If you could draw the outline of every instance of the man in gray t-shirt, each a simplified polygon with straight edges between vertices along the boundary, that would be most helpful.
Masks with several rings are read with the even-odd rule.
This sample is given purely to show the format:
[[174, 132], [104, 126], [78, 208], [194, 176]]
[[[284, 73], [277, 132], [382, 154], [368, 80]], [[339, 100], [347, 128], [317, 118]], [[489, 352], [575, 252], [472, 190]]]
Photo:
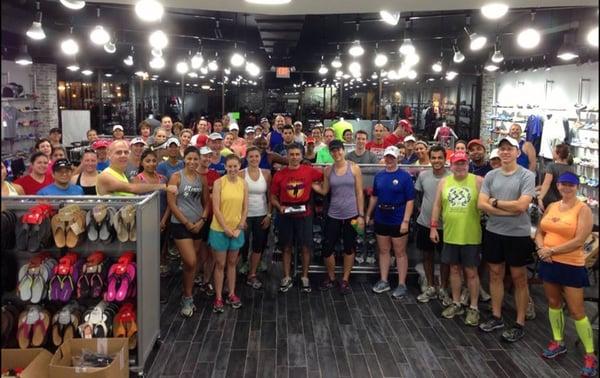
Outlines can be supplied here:
[[365, 131], [361, 130], [356, 132], [355, 141], [356, 139], [356, 145], [354, 150], [346, 154], [345, 158], [357, 164], [378, 164], [379, 160], [376, 155], [366, 149], [366, 142], [367, 144], [368, 135]]
[[524, 337], [524, 327], [529, 298], [526, 265], [531, 262], [535, 247], [531, 238], [531, 223], [527, 211], [535, 192], [535, 176], [532, 172], [516, 164], [516, 160], [520, 152], [518, 141], [510, 137], [505, 137], [500, 140], [498, 149], [502, 165], [485, 176], [478, 199], [478, 208], [489, 215], [483, 239], [483, 260], [487, 262], [490, 270], [490, 286], [493, 317], [480, 325], [480, 329], [486, 332], [490, 332], [496, 329], [505, 328], [501, 313], [504, 290], [504, 278], [506, 266], [509, 266], [514, 286], [517, 317], [515, 325], [502, 333], [502, 338], [511, 343]]

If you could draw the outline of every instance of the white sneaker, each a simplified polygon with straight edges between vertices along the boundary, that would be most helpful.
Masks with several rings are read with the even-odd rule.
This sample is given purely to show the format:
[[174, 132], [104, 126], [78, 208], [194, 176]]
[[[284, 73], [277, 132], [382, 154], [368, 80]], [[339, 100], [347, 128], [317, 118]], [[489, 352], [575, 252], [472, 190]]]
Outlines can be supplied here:
[[441, 287], [438, 291], [438, 298], [442, 303], [442, 305], [444, 308], [450, 306], [448, 305], [452, 304], [452, 300], [448, 293], [446, 289], [442, 288]]
[[491, 300], [491, 298], [490, 294], [486, 292], [483, 288], [484, 287], [480, 287], [479, 292], [479, 296], [481, 301], [483, 302], [487, 302]]
[[435, 288], [433, 287], [427, 287], [425, 291], [417, 297], [417, 300], [422, 303], [426, 303], [433, 299], [437, 298], [437, 292]]

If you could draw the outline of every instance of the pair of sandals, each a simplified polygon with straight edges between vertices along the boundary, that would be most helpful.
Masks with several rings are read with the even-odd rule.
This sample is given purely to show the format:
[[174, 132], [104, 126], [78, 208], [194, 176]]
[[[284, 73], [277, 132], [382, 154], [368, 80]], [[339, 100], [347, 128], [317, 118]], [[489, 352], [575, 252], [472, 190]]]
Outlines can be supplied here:
[[15, 245], [15, 234], [14, 230], [16, 229], [17, 221], [17, 217], [15, 213], [11, 210], [7, 210], [1, 212], [1, 226], [2, 238], [0, 241], [0, 246], [1, 250], [6, 250], [13, 249]]
[[45, 204], [40, 204], [30, 208], [21, 218], [21, 222], [17, 224], [15, 237], [17, 250], [22, 251], [37, 252], [41, 248], [50, 247], [51, 243], [50, 239], [52, 234], [51, 224], [50, 220], [54, 213], [52, 206]]
[[76, 303], [71, 303], [61, 308], [52, 318], [51, 340], [53, 345], [57, 347], [61, 346], [62, 344], [75, 337], [80, 321], [81, 313], [79, 305]]
[[115, 236], [113, 220], [114, 217], [117, 212], [113, 207], [109, 207], [105, 204], [100, 204], [95, 206], [92, 210], [87, 213], [85, 221], [87, 232], [87, 236], [88, 240], [95, 242], [99, 241], [104, 243], [108, 243], [112, 242]]
[[51, 319], [50, 313], [45, 309], [38, 305], [31, 305], [18, 316], [17, 342], [20, 349], [24, 349], [41, 347], [45, 344], [47, 337]]
[[82, 210], [76, 205], [69, 205], [60, 209], [58, 213], [52, 217], [51, 222], [52, 234], [56, 247], [61, 248], [74, 248], [79, 245], [81, 240], [80, 235], [85, 232], [85, 226], [86, 212]]
[[87, 310], [82, 317], [82, 322], [78, 327], [79, 334], [81, 338], [89, 339], [94, 338], [108, 338], [112, 331], [113, 320], [118, 310], [118, 305], [114, 303], [109, 303], [105, 301], [100, 301], [97, 305]]
[[117, 238], [119, 241], [124, 242], [130, 241], [134, 242], [137, 240], [136, 229], [136, 209], [134, 205], [126, 205], [121, 208], [113, 215], [112, 219], [112, 223], [116, 232]]
[[65, 303], [69, 301], [77, 289], [77, 284], [83, 263], [78, 254], [69, 251], [66, 255], [60, 258], [57, 265], [53, 269], [53, 273], [48, 286], [48, 296], [51, 301], [56, 301]]
[[131, 303], [126, 303], [122, 305], [114, 319], [113, 324], [113, 337], [120, 338], [129, 338], [129, 349], [132, 350], [137, 347], [137, 333], [138, 329], [137, 327], [135, 306]]
[[17, 291], [19, 299], [25, 302], [30, 302], [34, 304], [40, 303], [46, 297], [48, 281], [57, 263], [57, 262], [48, 252], [44, 252], [34, 257], [30, 261], [19, 269], [18, 276], [18, 282]]
[[106, 286], [107, 266], [108, 261], [103, 252], [97, 251], [89, 255], [83, 265], [80, 276], [77, 281], [77, 298], [80, 299], [89, 298], [96, 299], [101, 298]]
[[1, 342], [1, 348], [12, 348], [16, 347], [16, 333], [18, 320], [20, 312], [19, 308], [13, 303], [7, 303], [2, 306], [1, 311], [1, 326], [0, 330]]
[[124, 253], [110, 268], [108, 272], [108, 281], [107, 288], [104, 299], [108, 302], [112, 302], [114, 301], [121, 302], [128, 298], [134, 298], [136, 294], [136, 274], [135, 253], [130, 251]]

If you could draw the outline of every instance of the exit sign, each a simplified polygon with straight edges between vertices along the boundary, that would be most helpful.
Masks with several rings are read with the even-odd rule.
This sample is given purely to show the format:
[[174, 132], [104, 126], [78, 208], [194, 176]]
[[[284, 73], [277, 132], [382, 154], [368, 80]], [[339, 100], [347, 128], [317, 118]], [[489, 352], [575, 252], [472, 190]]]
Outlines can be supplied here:
[[290, 77], [290, 68], [288, 67], [276, 67], [276, 78], [284, 78], [289, 79]]

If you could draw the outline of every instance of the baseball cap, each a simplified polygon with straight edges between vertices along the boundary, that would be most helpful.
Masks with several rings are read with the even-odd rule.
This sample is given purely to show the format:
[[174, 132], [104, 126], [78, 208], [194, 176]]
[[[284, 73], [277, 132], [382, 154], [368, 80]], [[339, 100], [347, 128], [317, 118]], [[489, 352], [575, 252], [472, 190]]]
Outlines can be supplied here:
[[72, 164], [71, 163], [68, 159], [63, 158], [61, 159], [57, 159], [54, 163], [52, 168], [53, 172], [55, 172], [61, 168], [72, 168]]
[[397, 159], [399, 155], [399, 151], [397, 147], [393, 146], [389, 146], [385, 148], [384, 153], [383, 155], [385, 156], [390, 155]]
[[247, 127], [245, 130], [245, 134], [255, 133], [255, 131], [254, 127]]
[[328, 147], [330, 151], [337, 149], [344, 149], [344, 145], [343, 144], [340, 140], [334, 139], [329, 143]]
[[295, 126], [295, 125], [299, 125], [302, 126], [303, 125], [301, 121], [296, 121], [292, 124]]
[[405, 143], [410, 141], [415, 142], [416, 142], [416, 138], [412, 135], [409, 135], [405, 137], [403, 141]]
[[113, 132], [117, 130], [125, 131], [124, 130], [124, 129], [122, 125], [114, 125], [113, 128]]
[[261, 117], [260, 123], [262, 123], [267, 122], [268, 124], [269, 120], [267, 118], [263, 117], [262, 119]]
[[575, 174], [571, 172], [567, 171], [560, 175], [558, 179], [557, 178], [557, 183], [568, 183], [574, 185], [579, 185], [580, 181], [578, 176]]
[[417, 140], [415, 144], [421, 144], [425, 146], [427, 148], [429, 148], [429, 146], [426, 141], [422, 140]]
[[498, 145], [500, 145], [503, 141], [507, 141], [514, 147], [519, 147], [519, 145], [518, 141], [513, 138], [509, 136], [504, 136], [499, 140]]
[[197, 147], [201, 147], [206, 146], [207, 141], [209, 136], [201, 134], [203, 135], [198, 135], [197, 139], [196, 140], [196, 145]]
[[201, 155], [205, 155], [210, 154], [213, 152], [209, 147], [205, 146], [202, 146], [199, 151]]
[[490, 154], [490, 160], [496, 158], [500, 158], [498, 153], [498, 149], [496, 148], [497, 149], [493, 149]]
[[171, 144], [175, 143], [178, 147], [179, 146], [181, 145], [179, 140], [176, 138], [172, 137], [167, 140], [166, 145], [168, 148]]
[[469, 141], [467, 145], [467, 149], [470, 150], [471, 147], [475, 145], [478, 145], [484, 148], [484, 149], [486, 148], [483, 142], [479, 139], [474, 139], [470, 141]]
[[61, 133], [61, 130], [58, 128], [52, 128], [49, 130], [49, 134], [57, 133]]
[[212, 132], [208, 137], [208, 139], [213, 140], [222, 140], [223, 138], [221, 134], [217, 132]]
[[313, 143], [315, 143], [315, 138], [311, 137], [307, 137], [306, 139], [306, 143], [308, 144]]
[[142, 144], [146, 146], [148, 144], [140, 137], [135, 137], [130, 141], [130, 145], [138, 144]]
[[239, 128], [238, 124], [234, 123], [233, 123], [229, 125], [229, 130], [239, 130]]
[[453, 164], [462, 161], [468, 161], [468, 157], [467, 156], [464, 152], [460, 151], [458, 151], [453, 154], [451, 158], [451, 163]]
[[409, 133], [413, 133], [413, 129], [412, 126], [409, 121], [403, 119], [399, 121], [398, 126], [399, 127], [401, 126], [405, 131]]
[[92, 143], [92, 148], [94, 149], [107, 148], [110, 144], [110, 142], [106, 140], [102, 139], [98, 139]]

